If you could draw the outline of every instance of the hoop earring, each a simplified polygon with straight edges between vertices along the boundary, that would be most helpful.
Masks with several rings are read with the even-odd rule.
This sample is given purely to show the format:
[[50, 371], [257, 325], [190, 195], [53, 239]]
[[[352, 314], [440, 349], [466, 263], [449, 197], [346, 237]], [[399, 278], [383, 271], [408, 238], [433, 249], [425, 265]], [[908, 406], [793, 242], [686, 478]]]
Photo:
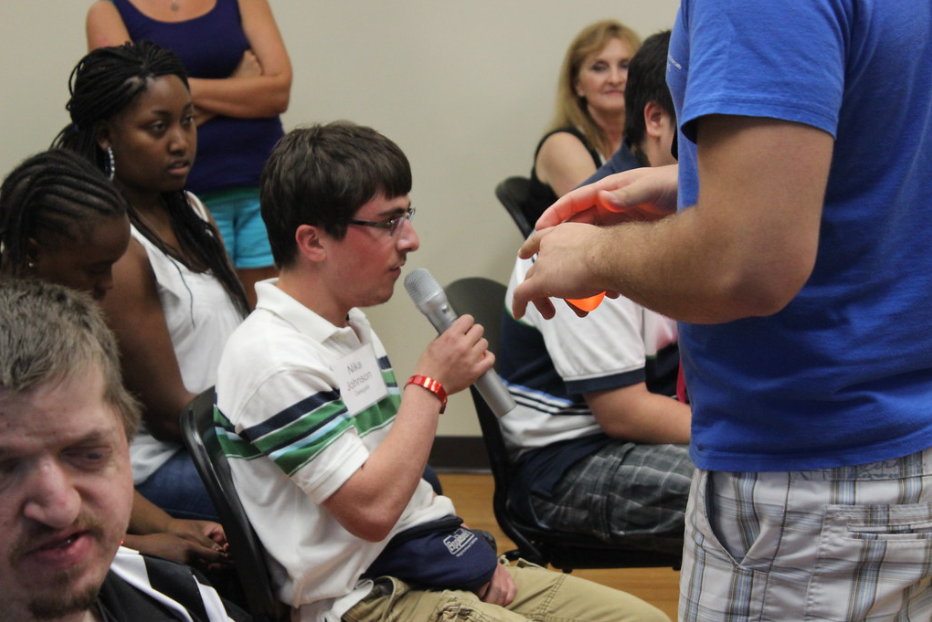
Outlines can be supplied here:
[[115, 178], [115, 160], [113, 151], [112, 147], [108, 147], [107, 150], [108, 162], [105, 171], [111, 181]]

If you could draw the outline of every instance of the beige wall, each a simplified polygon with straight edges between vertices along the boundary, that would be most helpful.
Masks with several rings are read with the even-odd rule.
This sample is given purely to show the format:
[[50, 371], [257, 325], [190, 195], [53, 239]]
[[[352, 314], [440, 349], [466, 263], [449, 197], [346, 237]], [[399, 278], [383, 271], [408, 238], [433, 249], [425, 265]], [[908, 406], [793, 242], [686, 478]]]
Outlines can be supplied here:
[[[492, 192], [497, 181], [509, 175], [529, 173], [533, 150], [552, 113], [556, 74], [567, 43], [585, 24], [607, 17], [617, 17], [645, 36], [672, 25], [678, 0], [580, 0], [573, 2], [550, 0], [270, 0], [295, 69], [291, 106], [284, 118], [285, 127], [343, 118], [373, 126], [397, 142], [410, 158], [414, 174], [413, 204], [419, 209], [416, 223], [422, 249], [409, 257], [408, 268], [426, 267], [442, 285], [462, 276], [482, 275], [506, 282], [521, 237]], [[25, 156], [46, 147], [66, 121], [67, 75], [85, 50], [83, 23], [89, 0], [2, 0], [0, 7], [0, 53], [2, 72], [0, 171], [4, 174]], [[400, 283], [393, 301], [368, 313], [392, 357], [399, 380], [407, 377], [434, 330], [415, 308]], [[479, 435], [468, 394], [455, 395], [441, 423], [440, 435]]]

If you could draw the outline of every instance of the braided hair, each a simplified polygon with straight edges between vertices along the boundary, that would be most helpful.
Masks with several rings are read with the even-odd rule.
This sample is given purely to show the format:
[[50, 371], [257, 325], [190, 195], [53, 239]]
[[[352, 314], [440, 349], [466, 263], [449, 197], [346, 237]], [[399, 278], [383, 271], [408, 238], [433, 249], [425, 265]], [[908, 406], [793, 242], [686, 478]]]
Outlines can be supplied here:
[[[147, 89], [151, 80], [168, 75], [175, 75], [188, 87], [187, 74], [182, 63], [174, 53], [147, 40], [118, 46], [98, 48], [82, 58], [72, 72], [69, 81], [70, 99], [66, 107], [73, 123], [60, 132], [52, 145], [76, 151], [103, 171], [108, 167], [108, 157], [96, 141], [100, 124], [110, 119], [126, 108], [136, 97]], [[169, 215], [181, 252], [169, 246], [141, 219], [137, 210], [130, 203], [128, 213], [132, 225], [163, 252], [193, 269], [205, 267], [218, 279], [237, 308], [244, 315], [249, 311], [244, 289], [230, 262], [216, 229], [193, 209], [184, 190], [161, 192], [162, 202]]]
[[128, 202], [102, 172], [76, 153], [61, 149], [53, 149], [29, 157], [9, 173], [0, 187], [0, 270], [11, 276], [23, 276], [28, 262], [28, 239], [37, 239], [49, 233], [78, 242], [96, 220], [114, 218], [125, 218], [128, 212]]

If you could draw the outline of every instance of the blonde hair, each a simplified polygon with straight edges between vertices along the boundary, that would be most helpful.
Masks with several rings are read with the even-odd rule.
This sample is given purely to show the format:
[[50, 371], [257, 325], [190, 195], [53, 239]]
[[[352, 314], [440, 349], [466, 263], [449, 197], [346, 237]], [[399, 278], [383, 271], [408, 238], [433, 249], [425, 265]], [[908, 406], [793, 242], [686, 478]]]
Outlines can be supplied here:
[[641, 39], [633, 30], [616, 20], [602, 20], [586, 27], [574, 38], [566, 52], [559, 75], [556, 100], [556, 112], [549, 131], [571, 126], [577, 128], [592, 146], [605, 155], [611, 155], [612, 148], [608, 138], [593, 120], [588, 111], [585, 100], [577, 95], [575, 85], [582, 65], [586, 58], [601, 51], [612, 39], [618, 39], [630, 45], [633, 55], [641, 45]]

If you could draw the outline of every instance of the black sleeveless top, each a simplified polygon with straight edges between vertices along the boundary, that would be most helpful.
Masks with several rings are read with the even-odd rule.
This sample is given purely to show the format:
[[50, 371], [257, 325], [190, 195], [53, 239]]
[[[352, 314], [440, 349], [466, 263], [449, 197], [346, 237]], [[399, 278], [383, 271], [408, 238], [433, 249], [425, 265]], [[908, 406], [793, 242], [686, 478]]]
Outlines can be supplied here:
[[[530, 224], [535, 223], [546, 208], [555, 202], [558, 198], [552, 187], [540, 181], [536, 173], [536, 167], [532, 167], [530, 178], [529, 195], [527, 203], [523, 206], [523, 210]], [[579, 139], [592, 157], [596, 170], [602, 165], [602, 158], [596, 149], [590, 145], [582, 133], [574, 127], [565, 127], [547, 133], [538, 144], [534, 154], [534, 163], [543, 144], [550, 136], [559, 133], [568, 133]]]

